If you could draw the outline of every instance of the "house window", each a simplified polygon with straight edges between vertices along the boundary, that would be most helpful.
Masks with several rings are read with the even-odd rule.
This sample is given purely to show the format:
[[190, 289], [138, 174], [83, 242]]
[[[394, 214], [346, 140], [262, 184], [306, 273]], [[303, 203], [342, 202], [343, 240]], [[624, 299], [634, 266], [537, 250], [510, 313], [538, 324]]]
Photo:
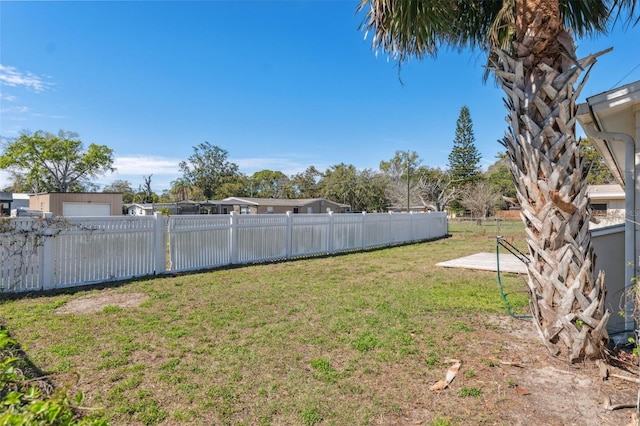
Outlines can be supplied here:
[[607, 204], [605, 203], [599, 203], [597, 204], [592, 204], [591, 206], [593, 211], [593, 215], [602, 217], [607, 215]]
[[225, 207], [223, 209], [223, 214], [228, 214], [228, 209], [229, 208]]
[[308, 214], [312, 214], [313, 212], [313, 208], [311, 207], [307, 207], [307, 212]]
[[298, 207], [294, 207], [293, 209], [293, 213], [296, 214], [300, 213], [299, 212], [299, 208]]
[[240, 207], [240, 214], [248, 214], [250, 213], [249, 206], [245, 205], [244, 205]]
[[269, 214], [273, 214], [274, 212], [274, 207], [272, 206], [268, 206], [267, 209], [267, 213]]

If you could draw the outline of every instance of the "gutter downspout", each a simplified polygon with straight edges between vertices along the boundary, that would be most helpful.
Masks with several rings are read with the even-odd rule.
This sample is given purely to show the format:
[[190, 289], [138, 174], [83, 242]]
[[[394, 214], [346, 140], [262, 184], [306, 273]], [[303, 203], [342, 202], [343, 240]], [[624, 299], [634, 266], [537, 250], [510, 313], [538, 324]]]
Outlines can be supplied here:
[[588, 137], [596, 139], [621, 142], [625, 143], [625, 169], [624, 173], [625, 193], [625, 310], [625, 331], [635, 330], [634, 317], [634, 301], [630, 295], [628, 289], [635, 281], [635, 221], [633, 215], [635, 208], [635, 140], [629, 135], [624, 133], [606, 132], [596, 130], [595, 120], [582, 127]]

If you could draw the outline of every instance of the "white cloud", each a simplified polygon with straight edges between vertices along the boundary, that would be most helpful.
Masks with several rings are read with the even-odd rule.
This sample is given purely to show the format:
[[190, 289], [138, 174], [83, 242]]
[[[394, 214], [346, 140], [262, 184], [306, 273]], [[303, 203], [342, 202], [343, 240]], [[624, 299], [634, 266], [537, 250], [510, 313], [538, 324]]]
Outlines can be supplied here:
[[53, 115], [37, 113], [33, 113], [32, 116], [35, 117], [39, 117], [53, 119], [66, 119], [70, 118], [68, 116], [60, 115]]
[[43, 92], [51, 83], [46, 82], [44, 77], [38, 76], [30, 72], [21, 72], [14, 67], [2, 65], [0, 63], [0, 84], [1, 84], [13, 87], [25, 87], [33, 90], [37, 92]]
[[13, 102], [17, 101], [17, 97], [16, 97], [12, 95], [8, 95], [1, 93], [0, 94], [0, 100], [2, 101]]
[[121, 175], [128, 175], [147, 176], [151, 174], [156, 175], [175, 175], [179, 173], [178, 164], [179, 164], [179, 160], [160, 157], [148, 156], [126, 156], [122, 157], [116, 157], [114, 161], [114, 167], [117, 169], [116, 174]]
[[179, 175], [179, 170], [178, 168], [179, 160], [161, 157], [144, 155], [133, 155], [127, 156], [115, 157], [113, 166], [117, 171], [101, 176], [92, 183], [97, 184], [100, 189], [116, 180], [126, 180], [131, 184], [134, 190], [137, 190], [139, 185], [143, 185], [145, 177], [152, 175], [152, 188], [156, 193], [160, 193], [165, 189], [169, 189], [171, 181], [175, 180]]
[[4, 188], [10, 185], [11, 184], [10, 179], [10, 175], [8, 172], [1, 170], [0, 171], [0, 189]]
[[17, 113], [25, 113], [29, 111], [29, 108], [25, 106], [11, 106], [13, 107], [0, 108], [0, 113], [4, 114]]

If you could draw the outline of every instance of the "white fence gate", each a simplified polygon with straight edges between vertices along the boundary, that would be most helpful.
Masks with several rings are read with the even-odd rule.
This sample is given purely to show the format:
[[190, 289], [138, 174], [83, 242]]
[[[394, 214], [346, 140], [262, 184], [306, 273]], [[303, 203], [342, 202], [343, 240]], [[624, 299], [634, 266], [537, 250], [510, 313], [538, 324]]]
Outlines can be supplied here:
[[55, 289], [122, 280], [158, 274], [208, 269], [235, 264], [245, 264], [307, 257], [432, 239], [445, 236], [447, 232], [447, 219], [445, 213], [400, 214], [331, 214], [197, 215], [85, 218], [46, 220], [31, 218], [8, 219], [0, 230], [0, 292], [21, 292]]

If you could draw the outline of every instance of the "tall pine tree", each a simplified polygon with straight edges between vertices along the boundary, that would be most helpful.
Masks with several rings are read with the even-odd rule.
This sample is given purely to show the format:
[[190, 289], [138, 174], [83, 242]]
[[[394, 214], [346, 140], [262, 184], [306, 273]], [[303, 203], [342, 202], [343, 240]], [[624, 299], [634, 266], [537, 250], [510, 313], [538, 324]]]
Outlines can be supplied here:
[[467, 106], [463, 106], [456, 123], [456, 132], [453, 147], [448, 157], [449, 162], [448, 167], [453, 180], [461, 185], [475, 182], [481, 177], [480, 162], [481, 156], [474, 143], [475, 139], [473, 131], [473, 126], [469, 110]]

